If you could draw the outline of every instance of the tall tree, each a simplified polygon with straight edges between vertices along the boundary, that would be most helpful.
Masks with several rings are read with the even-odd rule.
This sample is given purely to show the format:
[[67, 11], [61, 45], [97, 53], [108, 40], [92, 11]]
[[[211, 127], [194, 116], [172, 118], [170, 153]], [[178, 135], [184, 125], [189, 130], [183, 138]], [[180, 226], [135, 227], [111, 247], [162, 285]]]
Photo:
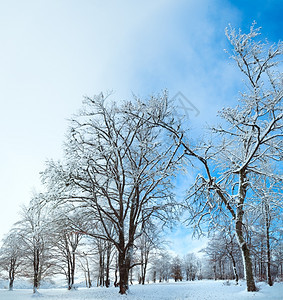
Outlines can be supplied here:
[[[119, 285], [121, 294], [125, 294], [128, 288], [129, 271], [132, 267], [132, 258], [134, 242], [139, 234], [139, 228], [153, 216], [159, 216], [168, 212], [172, 198], [170, 177], [176, 168], [178, 158], [176, 154], [179, 147], [178, 143], [168, 140], [167, 145], [161, 141], [165, 136], [162, 128], [158, 128], [144, 120], [146, 103], [140, 105], [129, 102], [119, 107], [114, 104], [107, 103], [102, 94], [93, 99], [85, 98], [82, 110], [72, 119], [65, 151], [66, 161], [62, 164], [50, 162], [46, 170], [43, 174], [43, 179], [47, 184], [53, 200], [57, 198], [58, 202], [73, 201], [86, 209], [88, 215], [101, 224], [104, 229], [102, 233], [92, 233], [93, 236], [110, 242], [117, 248], [120, 280]], [[111, 223], [115, 234], [109, 231], [108, 223]], [[140, 117], [133, 117], [134, 113]]]
[[244, 230], [244, 214], [247, 202], [250, 198], [252, 191], [251, 187], [256, 178], [255, 174], [262, 174], [261, 164], [272, 160], [277, 162], [277, 174], [267, 172], [265, 176], [280, 180], [283, 178], [279, 174], [282, 169], [283, 128], [282, 83], [282, 75], [277, 68], [283, 51], [283, 46], [282, 42], [272, 46], [256, 40], [260, 33], [253, 23], [248, 34], [237, 32], [231, 28], [226, 30], [226, 34], [233, 47], [233, 57], [246, 80], [246, 89], [241, 95], [241, 99], [237, 108], [226, 108], [219, 112], [225, 124], [217, 128], [213, 128], [214, 142], [206, 141], [194, 146], [188, 137], [188, 133], [181, 129], [180, 124], [168, 119], [166, 123], [159, 117], [164, 115], [165, 105], [159, 106], [158, 100], [156, 107], [155, 122], [172, 133], [175, 138], [181, 140], [185, 155], [193, 163], [198, 162], [198, 166], [203, 166], [203, 172], [197, 176], [195, 183], [189, 193], [189, 206], [192, 220], [197, 226], [204, 222], [208, 221], [213, 225], [221, 222], [228, 217], [234, 225], [237, 240], [241, 250], [245, 269], [245, 275], [248, 291], [256, 291], [250, 252]]

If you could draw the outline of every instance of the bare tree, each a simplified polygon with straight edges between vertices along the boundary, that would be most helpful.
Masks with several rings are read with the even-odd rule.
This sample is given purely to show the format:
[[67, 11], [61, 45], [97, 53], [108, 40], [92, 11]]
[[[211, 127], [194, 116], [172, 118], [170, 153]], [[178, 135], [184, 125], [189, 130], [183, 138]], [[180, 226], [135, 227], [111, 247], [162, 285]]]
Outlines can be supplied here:
[[11, 230], [8, 235], [4, 238], [2, 248], [1, 246], [0, 253], [0, 267], [5, 270], [8, 274], [9, 282], [9, 290], [12, 291], [16, 274], [20, 271], [20, 266], [22, 265], [23, 261], [22, 257], [23, 255], [19, 246], [21, 242], [17, 233], [15, 230]]
[[239, 274], [242, 268], [241, 260], [241, 256], [239, 247], [235, 239], [235, 235], [228, 226], [225, 230], [219, 231], [214, 232], [210, 239], [206, 248], [201, 251], [205, 252], [212, 267], [214, 278], [215, 280], [220, 279], [231, 279], [234, 277], [237, 286], [239, 279], [240, 275]]
[[[107, 104], [102, 94], [93, 99], [86, 98], [82, 109], [72, 121], [68, 139], [66, 143], [66, 161], [64, 165], [51, 162], [43, 175], [43, 180], [47, 183], [52, 200], [56, 199], [60, 202], [73, 201], [84, 207], [93, 220], [97, 220], [103, 228], [102, 234], [92, 233], [92, 236], [111, 242], [117, 248], [120, 280], [119, 285], [121, 294], [125, 294], [128, 288], [129, 271], [132, 267], [132, 258], [134, 242], [140, 232], [139, 228], [153, 216], [165, 218], [165, 214], [169, 212], [172, 198], [170, 177], [176, 168], [178, 143], [168, 141], [166, 145], [161, 141], [165, 136], [162, 128], [158, 128], [143, 120], [145, 107], [128, 103], [119, 108], [115, 105]], [[109, 231], [108, 223], [111, 223], [115, 234]], [[132, 114], [125, 112], [134, 112], [139, 118], [131, 116]]]
[[159, 282], [164, 282], [162, 281], [168, 282], [171, 274], [171, 266], [172, 256], [166, 251], [160, 251], [154, 258], [151, 263], [152, 264], [151, 269], [152, 274], [153, 273], [153, 280], [154, 282], [157, 278]]
[[[269, 285], [272, 286], [273, 282], [271, 273], [272, 259], [272, 241], [275, 241], [278, 230], [278, 224], [280, 224], [280, 217], [282, 214], [282, 206], [281, 202], [282, 196], [282, 190], [281, 188], [282, 182], [273, 180], [265, 176], [261, 175], [258, 178], [253, 187], [254, 191], [254, 204], [250, 208], [250, 213], [255, 217], [255, 225], [254, 223], [255, 230], [254, 235], [257, 236], [258, 243], [256, 251], [259, 253], [259, 260], [260, 264], [259, 266], [261, 279], [266, 278]], [[255, 244], [254, 240], [252, 244]]]
[[81, 270], [83, 270], [85, 277], [85, 279], [86, 287], [91, 288], [92, 286], [91, 272], [90, 265], [90, 260], [91, 254], [85, 251], [83, 251], [79, 253], [79, 261]]
[[182, 281], [183, 277], [182, 270], [182, 260], [177, 256], [172, 259], [171, 268], [171, 276], [174, 280], [175, 282], [180, 281]]
[[189, 253], [185, 255], [183, 259], [183, 263], [184, 271], [186, 276], [186, 280], [189, 281], [189, 280], [191, 281], [195, 280], [195, 279], [197, 275], [198, 267], [197, 263], [198, 261], [194, 253]]
[[22, 213], [22, 219], [15, 224], [15, 229], [18, 233], [18, 238], [20, 250], [23, 256], [25, 267], [25, 276], [33, 276], [33, 293], [37, 293], [41, 280], [45, 277], [53, 275], [54, 262], [51, 253], [52, 246], [49, 234], [52, 222], [50, 218], [50, 212], [49, 208], [41, 204], [42, 199], [41, 194], [38, 194], [33, 197], [28, 207], [23, 206]]
[[84, 234], [76, 228], [84, 228], [85, 221], [82, 217], [82, 213], [79, 209], [77, 212], [71, 204], [58, 207], [51, 212], [52, 222], [52, 231], [50, 232], [50, 236], [52, 244], [53, 255], [56, 265], [57, 273], [66, 275], [68, 290], [74, 289], [75, 278], [76, 262], [78, 252], [78, 248]]
[[142, 233], [135, 243], [135, 245], [137, 248], [137, 253], [138, 259], [140, 266], [140, 275], [138, 279], [138, 280], [140, 284], [144, 284], [145, 282], [147, 270], [148, 266], [150, 262], [150, 255], [154, 250], [161, 249], [162, 245], [161, 237], [161, 233], [160, 231], [155, 224], [149, 221], [144, 225], [142, 229]]
[[246, 80], [246, 91], [242, 93], [239, 105], [235, 108], [224, 108], [220, 114], [227, 125], [213, 128], [214, 143], [207, 140], [195, 146], [189, 139], [186, 132], [181, 129], [181, 125], [170, 118], [165, 122], [160, 117], [167, 113], [166, 104], [161, 105], [159, 100], [156, 105], [155, 123], [169, 131], [177, 140], [181, 140], [185, 155], [191, 163], [203, 169], [203, 173], [198, 175], [194, 184], [190, 190], [188, 206], [191, 216], [190, 220], [199, 228], [202, 222], [207, 222], [211, 228], [229, 218], [234, 225], [235, 234], [242, 253], [248, 292], [256, 290], [253, 274], [253, 270], [249, 247], [245, 236], [244, 223], [244, 214], [249, 196], [252, 191], [251, 187], [255, 179], [255, 174], [262, 174], [261, 164], [271, 161], [277, 161], [277, 174], [264, 174], [265, 176], [279, 180], [283, 180], [280, 174], [282, 159], [283, 137], [282, 86], [282, 75], [276, 68], [279, 62], [279, 58], [283, 51], [282, 42], [271, 46], [255, 40], [259, 34], [259, 30], [252, 25], [248, 35], [230, 28], [226, 30], [226, 34], [233, 47], [233, 57]]

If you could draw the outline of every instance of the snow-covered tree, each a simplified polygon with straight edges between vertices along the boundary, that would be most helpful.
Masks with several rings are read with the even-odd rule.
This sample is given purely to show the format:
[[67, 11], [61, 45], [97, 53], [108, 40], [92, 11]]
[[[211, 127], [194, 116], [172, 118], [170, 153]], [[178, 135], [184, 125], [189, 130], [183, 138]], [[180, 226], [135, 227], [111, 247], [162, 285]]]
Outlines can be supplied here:
[[246, 216], [250, 218], [249, 226], [246, 226], [249, 232], [249, 237], [253, 255], [255, 274], [260, 280], [266, 279], [269, 285], [273, 284], [271, 272], [272, 266], [272, 256], [273, 248], [277, 240], [280, 240], [280, 224], [283, 222], [280, 219], [282, 215], [282, 206], [281, 202], [282, 196], [282, 182], [276, 180], [272, 180], [272, 178], [261, 175], [253, 182], [253, 191], [252, 200], [246, 212]]
[[[43, 180], [47, 185], [52, 200], [57, 199], [58, 202], [73, 201], [85, 209], [86, 215], [91, 216], [93, 223], [98, 222], [103, 228], [103, 233], [93, 232], [92, 236], [111, 242], [117, 248], [120, 280], [120, 293], [125, 294], [128, 288], [129, 271], [132, 266], [132, 258], [135, 238], [142, 232], [138, 229], [153, 216], [166, 218], [165, 216], [171, 208], [169, 204], [172, 198], [170, 177], [175, 169], [178, 159], [176, 155], [179, 145], [174, 141], [164, 144], [163, 139], [165, 135], [163, 129], [152, 125], [143, 119], [147, 103], [140, 105], [129, 102], [119, 107], [114, 104], [107, 103], [102, 94], [92, 99], [86, 98], [79, 113], [73, 118], [65, 146], [65, 160], [63, 164], [50, 162], [46, 170], [43, 174]], [[108, 223], [111, 223], [115, 234], [109, 231]], [[133, 117], [134, 113], [140, 117]]]
[[224, 231], [217, 231], [213, 233], [208, 243], [207, 247], [202, 250], [202, 252], [206, 253], [207, 260], [210, 262], [210, 267], [212, 271], [215, 280], [220, 279], [231, 279], [234, 277], [236, 284], [238, 284], [238, 280], [242, 273], [242, 267], [240, 251], [239, 247], [235, 239], [235, 234], [230, 231], [229, 227]]
[[3, 242], [2, 246], [0, 250], [0, 268], [5, 270], [8, 274], [9, 282], [9, 290], [13, 290], [13, 287], [16, 274], [18, 274], [20, 270], [20, 268], [23, 262], [23, 254], [19, 246], [21, 242], [21, 241], [17, 232], [17, 231], [13, 230], [13, 228], [3, 240]]
[[40, 285], [41, 280], [46, 277], [54, 274], [54, 260], [51, 253], [52, 247], [50, 236], [52, 221], [50, 217], [50, 209], [42, 204], [42, 194], [37, 194], [31, 199], [29, 206], [23, 206], [21, 214], [21, 220], [15, 224], [15, 229], [17, 233], [19, 243], [18, 245], [22, 254], [22, 258], [24, 259], [25, 273], [22, 275], [33, 278], [33, 292], [36, 293]]
[[179, 256], [175, 256], [177, 257], [173, 257], [171, 264], [171, 277], [173, 278], [175, 282], [180, 281], [182, 281], [183, 277], [182, 266], [182, 261]]
[[184, 256], [183, 261], [184, 275], [186, 276], [186, 280], [189, 281], [189, 280], [191, 281], [195, 280], [197, 275], [198, 269], [198, 260], [195, 255], [194, 253], [189, 253]]
[[137, 264], [139, 265], [140, 271], [138, 280], [140, 284], [145, 284], [146, 275], [147, 273], [148, 267], [151, 262], [151, 254], [153, 254], [154, 250], [161, 249], [162, 247], [161, 232], [155, 223], [148, 221], [141, 230], [143, 231], [135, 243], [137, 260]]
[[151, 271], [153, 275], [153, 281], [157, 280], [156, 279], [160, 282], [164, 282], [162, 281], [168, 282], [171, 275], [171, 266], [172, 256], [166, 251], [161, 251], [157, 256], [156, 255], [152, 261], [152, 264]]
[[84, 272], [86, 287], [91, 288], [92, 286], [91, 269], [92, 265], [91, 263], [93, 254], [88, 252], [89, 251], [80, 251], [78, 258], [79, 264], [80, 269]]
[[[207, 140], [200, 142], [196, 145], [191, 142], [187, 131], [182, 130], [182, 126], [171, 118], [166, 121], [159, 117], [164, 115], [165, 105], [159, 106], [158, 100], [156, 106], [155, 123], [168, 130], [177, 140], [181, 140], [185, 155], [193, 165], [197, 165], [199, 169], [203, 168], [189, 192], [188, 197], [188, 207], [191, 215], [190, 220], [199, 228], [203, 221], [212, 228], [228, 219], [233, 224], [239, 246], [242, 254], [248, 291], [256, 291], [253, 273], [253, 269], [250, 252], [244, 230], [244, 215], [247, 203], [252, 193], [253, 182], [258, 174], [277, 180], [282, 182], [282, 170], [283, 126], [282, 85], [283, 87], [282, 75], [278, 66], [283, 50], [282, 42], [272, 46], [257, 40], [260, 32], [253, 24], [248, 34], [237, 32], [231, 28], [226, 30], [226, 34], [233, 47], [233, 53], [232, 57], [236, 62], [246, 81], [239, 103], [235, 108], [225, 108], [219, 113], [223, 120], [223, 125], [212, 129], [213, 141]], [[277, 164], [276, 173], [265, 173], [260, 166], [274, 160]]]

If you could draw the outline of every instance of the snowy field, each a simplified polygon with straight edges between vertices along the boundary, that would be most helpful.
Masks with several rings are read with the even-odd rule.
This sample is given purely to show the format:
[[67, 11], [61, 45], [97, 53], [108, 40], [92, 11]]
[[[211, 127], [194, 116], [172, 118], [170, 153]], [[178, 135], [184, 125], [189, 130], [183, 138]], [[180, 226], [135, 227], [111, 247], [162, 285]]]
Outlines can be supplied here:
[[92, 289], [80, 288], [75, 291], [68, 291], [65, 289], [40, 289], [40, 293], [37, 295], [33, 295], [31, 289], [20, 289], [12, 291], [4, 290], [0, 290], [0, 300], [23, 300], [39, 298], [49, 300], [63, 299], [74, 300], [86, 300], [90, 299], [94, 300], [113, 300], [118, 299], [141, 300], [167, 300], [171, 299], [186, 300], [244, 300], [248, 299], [279, 300], [283, 300], [283, 283], [277, 283], [272, 287], [270, 287], [264, 283], [258, 283], [259, 292], [253, 293], [249, 293], [245, 291], [246, 287], [244, 282], [241, 282], [239, 286], [235, 286], [232, 282], [229, 286], [225, 284], [225, 281], [212, 281], [204, 280], [202, 281], [152, 284], [147, 284], [143, 286], [139, 285], [135, 285], [131, 286], [128, 295], [122, 296], [118, 294], [118, 289], [112, 287], [108, 289], [104, 288], [90, 288]]

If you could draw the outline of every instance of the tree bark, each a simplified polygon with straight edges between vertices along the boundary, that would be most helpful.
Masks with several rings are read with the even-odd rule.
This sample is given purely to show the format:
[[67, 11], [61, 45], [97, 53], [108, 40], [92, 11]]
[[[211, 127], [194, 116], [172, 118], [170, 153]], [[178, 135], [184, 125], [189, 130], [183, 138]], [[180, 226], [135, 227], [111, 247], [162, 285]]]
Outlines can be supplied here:
[[252, 263], [248, 246], [244, 238], [243, 231], [243, 217], [244, 213], [243, 206], [246, 195], [246, 177], [245, 170], [241, 170], [239, 174], [239, 187], [238, 194], [239, 198], [236, 210], [236, 233], [237, 239], [239, 244], [243, 259], [245, 275], [247, 286], [247, 291], [256, 291], [256, 288], [253, 275], [253, 270]]
[[118, 285], [118, 276], [117, 275], [119, 266], [118, 262], [117, 255], [116, 256], [115, 271], [115, 275], [114, 286], [117, 287], [118, 287], [119, 283]]
[[105, 285], [107, 288], [110, 287], [110, 275], [109, 277], [110, 270], [110, 266], [111, 250], [111, 246], [110, 242], [107, 242], [106, 257], [106, 267], [105, 271], [106, 275], [105, 281]]
[[39, 262], [40, 264], [39, 259], [39, 249], [37, 248], [35, 249], [34, 250], [34, 263], [33, 261], [34, 268], [34, 272], [33, 289], [33, 293], [37, 293], [37, 292], [39, 285]]
[[266, 234], [266, 238], [267, 256], [267, 282], [271, 287], [273, 284], [271, 274], [271, 259], [270, 242], [270, 231], [269, 233], [270, 226], [269, 209], [269, 207], [267, 203], [265, 205], [265, 216]]
[[130, 263], [126, 257], [125, 251], [121, 253], [119, 253], [119, 260], [118, 258], [119, 264], [119, 268], [120, 278], [119, 285], [120, 289], [119, 293], [122, 294], [126, 294], [127, 291], [129, 287], [128, 282], [129, 275], [129, 271]]
[[238, 221], [236, 225], [237, 237], [239, 241], [240, 247], [242, 253], [244, 265], [245, 277], [247, 284], [247, 291], [256, 291], [256, 288], [253, 275], [252, 266], [252, 262], [250, 257], [250, 253], [246, 243], [244, 240], [241, 229], [238, 229], [243, 226], [239, 224], [239, 222]]
[[229, 254], [230, 257], [232, 262], [233, 267], [233, 271], [235, 278], [235, 282], [237, 286], [238, 284], [239, 277], [237, 271], [236, 264], [232, 251], [230, 251]]
[[11, 258], [10, 262], [9, 277], [9, 290], [11, 291], [13, 290], [13, 286], [15, 275], [15, 270], [16, 260], [15, 258]]

